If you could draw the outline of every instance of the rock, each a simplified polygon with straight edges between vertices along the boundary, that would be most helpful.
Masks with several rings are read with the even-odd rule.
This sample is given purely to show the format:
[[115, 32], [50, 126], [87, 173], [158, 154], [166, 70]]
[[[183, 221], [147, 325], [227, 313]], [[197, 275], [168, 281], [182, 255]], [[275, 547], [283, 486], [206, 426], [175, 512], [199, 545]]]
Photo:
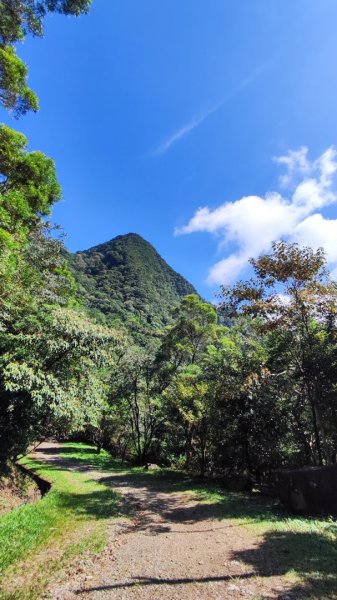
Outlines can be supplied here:
[[231, 591], [240, 591], [240, 587], [234, 584], [229, 584], [228, 586], [228, 590]]

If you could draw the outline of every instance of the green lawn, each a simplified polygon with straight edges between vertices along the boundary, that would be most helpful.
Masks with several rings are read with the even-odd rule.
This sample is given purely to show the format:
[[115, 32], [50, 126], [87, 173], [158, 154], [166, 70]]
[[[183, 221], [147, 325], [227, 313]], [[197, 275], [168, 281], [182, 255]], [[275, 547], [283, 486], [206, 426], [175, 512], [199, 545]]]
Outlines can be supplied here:
[[[194, 521], [212, 518], [230, 520], [236, 525], [241, 525], [257, 537], [258, 543], [255, 549], [233, 553], [233, 559], [250, 565], [261, 578], [273, 576], [285, 577], [292, 583], [290, 591], [297, 598], [337, 598], [337, 523], [331, 519], [324, 520], [297, 518], [274, 508], [272, 502], [255, 495], [228, 493], [216, 487], [197, 482], [184, 473], [167, 470], [148, 472], [141, 469], [126, 468], [103, 451], [98, 456], [91, 446], [71, 442], [63, 445], [63, 456], [72, 460], [79, 466], [90, 466], [105, 472], [107, 479], [111, 470], [134, 486], [149, 486], [152, 490], [170, 493], [174, 491], [193, 492], [198, 501], [198, 508], [193, 510]], [[0, 518], [0, 577], [3, 581], [0, 596], [1, 600], [17, 599], [32, 600], [40, 597], [51, 575], [71, 562], [77, 555], [102, 549], [106, 543], [108, 522], [121, 516], [130, 516], [120, 496], [110, 488], [93, 480], [89, 473], [69, 471], [56, 465], [48, 466], [25, 458], [24, 463], [52, 482], [51, 491], [39, 502], [23, 506]], [[17, 576], [23, 573], [24, 577], [18, 580]]]
[[[42, 499], [36, 503], [24, 505], [0, 518], [0, 578], [3, 582], [0, 588], [0, 599], [17, 598], [23, 599], [38, 598], [51, 573], [68, 563], [73, 556], [84, 551], [96, 551], [104, 547], [106, 540], [105, 526], [108, 519], [123, 515], [121, 497], [111, 489], [92, 480], [88, 474], [73, 472], [42, 464], [27, 458], [21, 462], [36, 471], [52, 483], [51, 491]], [[27, 571], [35, 570], [36, 564], [35, 559], [37, 555], [43, 566], [43, 575], [39, 567], [33, 578], [27, 576], [27, 583], [16, 592], [11, 592], [12, 583], [23, 568]], [[100, 456], [92, 454], [92, 460], [99, 468], [109, 460], [109, 455], [103, 451]], [[89, 446], [82, 444], [76, 444], [79, 456], [87, 461]]]

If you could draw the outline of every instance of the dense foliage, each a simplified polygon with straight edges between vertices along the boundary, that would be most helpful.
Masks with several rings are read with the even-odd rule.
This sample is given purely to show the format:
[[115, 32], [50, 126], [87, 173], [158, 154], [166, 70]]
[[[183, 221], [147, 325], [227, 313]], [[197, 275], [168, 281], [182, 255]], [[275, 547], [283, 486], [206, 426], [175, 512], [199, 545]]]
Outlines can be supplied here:
[[154, 248], [139, 235], [131, 234], [118, 236], [110, 241], [85, 251], [81, 251], [69, 257], [70, 267], [78, 285], [78, 299], [90, 308], [91, 314], [104, 323], [125, 324], [136, 340], [144, 345], [151, 331], [155, 333], [170, 322], [172, 310], [184, 295], [196, 293], [192, 285], [170, 267], [160, 256]]
[[14, 458], [34, 440], [56, 431], [65, 433], [84, 426], [89, 422], [94, 423], [99, 419], [107, 392], [106, 380], [110, 369], [122, 350], [124, 342], [123, 335], [90, 321], [76, 305], [74, 298], [74, 282], [67, 266], [61, 241], [50, 234], [54, 233], [42, 218], [48, 215], [54, 202], [59, 199], [60, 193], [53, 162], [41, 153], [27, 153], [25, 137], [2, 125], [0, 129], [0, 166], [2, 178], [0, 185], [0, 243], [1, 247], [0, 340], [0, 461]]
[[309, 248], [300, 248], [295, 244], [288, 245], [283, 242], [273, 244], [273, 253], [252, 261], [256, 278], [246, 283], [239, 282], [232, 290], [224, 290], [225, 303], [224, 308], [233, 314], [243, 313], [255, 319], [260, 318], [260, 334], [268, 344], [268, 366], [273, 376], [273, 394], [285, 404], [287, 411], [287, 423], [289, 431], [287, 452], [303, 462], [314, 464], [330, 463], [335, 460], [336, 444], [336, 357], [336, 332], [337, 285], [329, 280], [324, 253], [321, 248], [315, 252]]
[[[272, 253], [252, 262], [256, 277], [247, 282], [240, 282], [231, 289], [224, 288], [219, 312], [226, 317], [220, 320], [216, 309], [195, 295], [187, 295], [175, 311], [173, 324], [165, 328], [159, 344], [140, 353], [131, 349], [123, 356], [110, 383], [110, 418], [107, 438], [113, 451], [123, 456], [136, 457], [138, 462], [149, 460], [186, 467], [204, 474], [244, 475], [251, 482], [264, 480], [277, 467], [327, 464], [334, 462], [337, 439], [336, 388], [336, 313], [337, 287], [328, 277], [323, 252], [279, 242], [273, 246]], [[226, 328], [222, 321], [230, 323]]]
[[16, 117], [31, 110], [36, 112], [39, 107], [37, 95], [27, 86], [27, 67], [21, 59], [16, 54], [15, 44], [24, 41], [26, 35], [43, 36], [43, 21], [47, 14], [54, 12], [66, 15], [79, 15], [88, 11], [92, 0], [1, 0], [0, 5], [0, 101], [5, 108], [13, 112]]

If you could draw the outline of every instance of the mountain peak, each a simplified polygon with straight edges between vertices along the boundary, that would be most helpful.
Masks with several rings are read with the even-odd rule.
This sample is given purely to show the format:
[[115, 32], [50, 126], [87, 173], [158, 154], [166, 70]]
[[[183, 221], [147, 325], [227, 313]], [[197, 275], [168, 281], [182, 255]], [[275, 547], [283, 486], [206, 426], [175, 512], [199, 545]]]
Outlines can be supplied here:
[[179, 304], [180, 298], [187, 294], [196, 293], [195, 288], [183, 277], [172, 269], [151, 244], [138, 234], [131, 232], [116, 237], [107, 242], [101, 244], [84, 251], [71, 255], [70, 261], [71, 267], [79, 288], [79, 296], [89, 308], [101, 321], [112, 322], [118, 319], [139, 330], [139, 328], [149, 333], [149, 329], [157, 330], [170, 323], [172, 308]]

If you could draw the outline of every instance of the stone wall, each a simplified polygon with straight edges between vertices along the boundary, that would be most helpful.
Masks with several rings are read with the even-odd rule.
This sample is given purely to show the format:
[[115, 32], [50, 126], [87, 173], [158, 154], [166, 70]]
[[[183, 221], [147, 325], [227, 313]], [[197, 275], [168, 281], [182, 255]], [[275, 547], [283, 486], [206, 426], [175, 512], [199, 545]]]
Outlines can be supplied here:
[[311, 515], [317, 515], [321, 514], [337, 516], [337, 465], [322, 467], [310, 467], [293, 470], [279, 470], [274, 473], [274, 487], [276, 495], [287, 508], [299, 513]]

